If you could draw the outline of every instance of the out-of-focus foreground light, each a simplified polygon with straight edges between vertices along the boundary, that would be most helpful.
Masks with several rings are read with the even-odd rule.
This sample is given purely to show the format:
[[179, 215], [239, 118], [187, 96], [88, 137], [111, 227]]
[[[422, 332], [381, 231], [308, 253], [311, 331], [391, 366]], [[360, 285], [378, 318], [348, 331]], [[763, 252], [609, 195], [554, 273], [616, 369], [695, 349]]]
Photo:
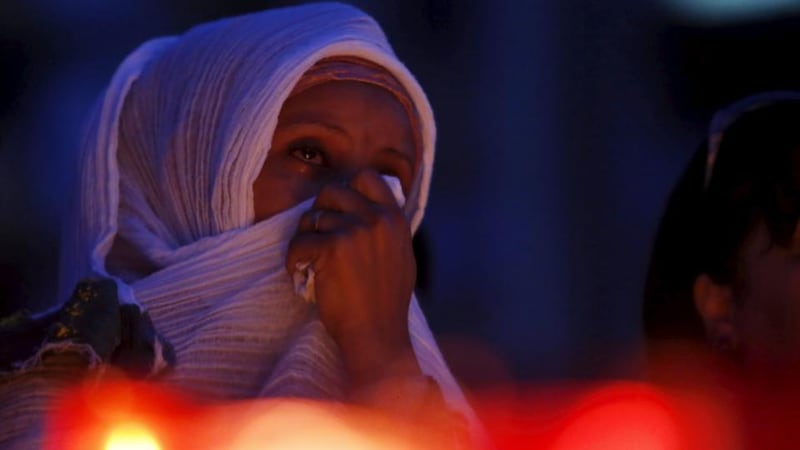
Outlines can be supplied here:
[[796, 0], [660, 0], [664, 5], [687, 19], [713, 23], [764, 19], [785, 14], [800, 12], [800, 1]]
[[203, 410], [188, 399], [163, 387], [123, 381], [104, 383], [89, 382], [66, 392], [57, 400], [51, 413], [47, 419], [44, 450], [168, 450], [191, 447], [178, 445], [186, 440], [192, 440], [194, 435], [183, 436], [183, 432], [188, 430], [186, 423], [194, 421]]
[[584, 399], [576, 408], [573, 416], [569, 418], [552, 447], [552, 450], [678, 450], [682, 448], [677, 414], [661, 393], [649, 387], [630, 383], [603, 388]]
[[[156, 384], [117, 381], [112, 383], [88, 384], [66, 393], [58, 402], [48, 421], [45, 450], [196, 450], [215, 449], [246, 450], [268, 448], [278, 450], [330, 449], [355, 450], [411, 450], [448, 448], [426, 430], [364, 408], [302, 399], [257, 399], [246, 401], [212, 402], [189, 398]], [[426, 420], [420, 423], [434, 423]]]
[[109, 434], [104, 450], [161, 450], [161, 447], [153, 433], [145, 425], [135, 423], [125, 423], [114, 426]]
[[[134, 450], [219, 449], [244, 450], [266, 448], [279, 450], [328, 449], [366, 450], [411, 450], [452, 448], [453, 428], [429, 428], [441, 416], [418, 417], [412, 422], [404, 422], [366, 408], [299, 399], [261, 399], [220, 403], [188, 398], [157, 384], [118, 382], [93, 384], [67, 393], [58, 403], [48, 422], [48, 439], [44, 450]], [[471, 398], [496, 448], [503, 450], [539, 449], [544, 450], [741, 450], [741, 438], [735, 399], [729, 399], [727, 389], [715, 387], [717, 377], [705, 377], [689, 364], [680, 364], [679, 383], [656, 384], [628, 381], [585, 383], [557, 383], [529, 386], [516, 385], [500, 386], [493, 392], [475, 393]], [[787, 406], [784, 413], [795, 414]]]
[[337, 450], [408, 450], [437, 448], [419, 440], [421, 436], [400, 436], [393, 427], [374, 426], [370, 418], [361, 416], [353, 411], [301, 401], [262, 401], [261, 406], [249, 407], [250, 412], [237, 414], [240, 419], [238, 430], [225, 445], [232, 450], [251, 450], [263, 448], [279, 450], [314, 450], [323, 448]]
[[673, 388], [632, 381], [614, 381], [595, 383], [553, 383], [540, 385], [512, 386], [474, 396], [473, 400], [480, 416], [498, 449], [507, 450], [525, 450], [533, 448], [544, 450], [739, 450], [740, 437], [736, 431], [736, 422], [727, 404], [705, 389], [693, 389], [688, 386]]

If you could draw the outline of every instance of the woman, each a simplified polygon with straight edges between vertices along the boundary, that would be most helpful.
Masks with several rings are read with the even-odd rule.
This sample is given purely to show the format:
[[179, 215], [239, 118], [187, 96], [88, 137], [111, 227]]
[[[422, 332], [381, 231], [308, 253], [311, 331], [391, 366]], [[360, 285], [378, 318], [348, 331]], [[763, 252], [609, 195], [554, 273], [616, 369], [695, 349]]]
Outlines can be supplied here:
[[[79, 349], [93, 361], [114, 362], [134, 373], [147, 373], [184, 390], [212, 399], [294, 396], [350, 401], [409, 415], [442, 397], [448, 406], [473, 421], [472, 413], [439, 352], [413, 294], [415, 266], [410, 237], [422, 219], [432, 170], [435, 131], [432, 113], [422, 89], [395, 56], [377, 24], [362, 12], [340, 4], [318, 4], [269, 11], [201, 25], [180, 36], [149, 41], [131, 54], [118, 69], [94, 113], [83, 148], [76, 219], [62, 246], [61, 298], [71, 297], [47, 343], [27, 365], [28, 370], [55, 350]], [[97, 318], [77, 325], [68, 312], [101, 298], [103, 289], [117, 295], [122, 308], [95, 307], [94, 316], [123, 315], [123, 331], [96, 332]], [[77, 284], [86, 279], [112, 279], [114, 284]]]
[[720, 112], [714, 117], [708, 141], [698, 151], [672, 194], [656, 238], [645, 293], [645, 328], [650, 338], [706, 338], [716, 350], [731, 356], [746, 369], [772, 373], [796, 369], [800, 358], [800, 273], [797, 258], [800, 242], [798, 219], [800, 212], [800, 134], [796, 131], [800, 118], [800, 94], [777, 92], [749, 97]]

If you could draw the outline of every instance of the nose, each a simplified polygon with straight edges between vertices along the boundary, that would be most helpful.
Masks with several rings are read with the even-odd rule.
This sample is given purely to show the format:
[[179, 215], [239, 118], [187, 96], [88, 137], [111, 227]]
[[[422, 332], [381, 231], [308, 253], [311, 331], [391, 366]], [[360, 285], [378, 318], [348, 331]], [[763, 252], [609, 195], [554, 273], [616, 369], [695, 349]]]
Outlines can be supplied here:
[[337, 182], [348, 183], [360, 172], [366, 170], [375, 170], [370, 159], [366, 156], [369, 154], [368, 149], [358, 148], [358, 146], [354, 146], [347, 154], [348, 156], [346, 160], [341, 162], [333, 181]]

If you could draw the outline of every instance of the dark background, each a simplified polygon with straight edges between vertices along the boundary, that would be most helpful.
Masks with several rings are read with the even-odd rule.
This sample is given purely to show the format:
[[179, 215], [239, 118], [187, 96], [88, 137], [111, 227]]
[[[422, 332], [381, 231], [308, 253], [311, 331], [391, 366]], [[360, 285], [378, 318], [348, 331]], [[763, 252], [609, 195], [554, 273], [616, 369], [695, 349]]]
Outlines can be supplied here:
[[[437, 117], [439, 136], [431, 199], [424, 225], [429, 281], [421, 292], [430, 322], [455, 370], [470, 387], [502, 381], [636, 376], [641, 346], [640, 301], [651, 241], [668, 192], [702, 136], [712, 111], [746, 94], [769, 89], [800, 89], [800, 1], [760, 0], [562, 0], [498, 1], [416, 0], [350, 1], [375, 17], [383, 26], [397, 52], [426, 89]], [[0, 314], [24, 305], [42, 306], [52, 302], [64, 195], [73, 180], [78, 137], [88, 108], [125, 55], [149, 37], [179, 33], [202, 21], [298, 2], [283, 1], [139, 0], [6, 0], [0, 3]]]

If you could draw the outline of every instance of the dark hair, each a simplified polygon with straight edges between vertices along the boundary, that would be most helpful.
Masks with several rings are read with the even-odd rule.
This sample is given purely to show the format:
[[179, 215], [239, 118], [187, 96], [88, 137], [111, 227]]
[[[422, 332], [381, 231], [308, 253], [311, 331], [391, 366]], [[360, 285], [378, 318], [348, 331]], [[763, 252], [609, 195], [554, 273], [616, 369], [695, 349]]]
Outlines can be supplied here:
[[702, 323], [694, 308], [693, 287], [696, 276], [706, 273], [717, 283], [734, 284], [741, 274], [740, 257], [742, 245], [758, 224], [763, 223], [768, 230], [772, 245], [790, 247], [800, 210], [800, 102], [786, 100], [745, 113], [724, 131], [708, 185], [706, 179], [707, 141], [698, 148], [669, 198], [665, 212], [657, 231], [644, 291], [644, 325], [646, 337], [655, 339], [672, 338], [702, 339], [704, 335]]

